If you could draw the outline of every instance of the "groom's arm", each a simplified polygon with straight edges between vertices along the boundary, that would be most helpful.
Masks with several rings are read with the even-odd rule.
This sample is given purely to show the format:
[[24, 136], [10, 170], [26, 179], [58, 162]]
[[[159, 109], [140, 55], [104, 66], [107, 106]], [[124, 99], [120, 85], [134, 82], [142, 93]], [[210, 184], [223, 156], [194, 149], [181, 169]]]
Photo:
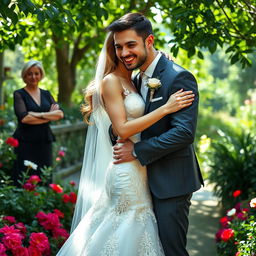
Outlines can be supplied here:
[[185, 90], [192, 90], [195, 95], [195, 99], [192, 105], [179, 111], [170, 115], [170, 129], [158, 136], [153, 137], [139, 142], [134, 145], [134, 150], [136, 154], [138, 159], [142, 165], [147, 165], [167, 155], [175, 152], [184, 148], [193, 143], [195, 136], [196, 127], [198, 111], [198, 106], [199, 98], [197, 85], [196, 81], [194, 77], [190, 72], [184, 71], [178, 75], [169, 88], [172, 88], [172, 91], [168, 92], [171, 94], [181, 88]]

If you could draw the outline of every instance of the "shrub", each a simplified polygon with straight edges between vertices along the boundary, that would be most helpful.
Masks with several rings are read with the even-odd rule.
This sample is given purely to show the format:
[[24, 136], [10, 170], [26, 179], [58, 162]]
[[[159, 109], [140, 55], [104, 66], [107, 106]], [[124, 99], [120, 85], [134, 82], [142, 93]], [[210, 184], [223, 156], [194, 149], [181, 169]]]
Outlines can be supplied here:
[[[74, 208], [76, 201], [76, 193], [75, 184], [73, 181], [63, 187], [59, 184], [48, 184], [49, 178], [52, 172], [51, 168], [43, 169], [41, 177], [35, 175], [29, 176], [28, 174], [31, 168], [36, 168], [35, 164], [27, 160], [25, 164], [28, 167], [27, 172], [24, 173], [22, 178], [19, 182], [21, 187], [16, 187], [11, 185], [11, 181], [8, 176], [4, 176], [1, 181], [0, 192], [0, 198], [1, 202], [0, 207], [0, 255], [42, 255], [46, 256], [55, 255], [69, 235], [68, 231], [70, 228]], [[62, 157], [66, 154], [61, 150], [58, 157]]]
[[256, 250], [256, 198], [253, 198], [249, 204], [245, 201], [241, 203], [239, 201], [232, 209], [228, 210], [225, 216], [220, 219], [220, 223], [221, 227], [216, 234], [217, 251], [219, 256], [255, 256]]
[[236, 200], [232, 195], [233, 191], [238, 190], [244, 191], [241, 195], [242, 200], [249, 198], [252, 193], [256, 190], [256, 136], [250, 133], [226, 132], [219, 131], [220, 137], [218, 141], [211, 142], [212, 150], [210, 154], [210, 161], [211, 171], [209, 177], [210, 182], [215, 183], [214, 190], [215, 194], [220, 198], [223, 208], [226, 209], [232, 207]]

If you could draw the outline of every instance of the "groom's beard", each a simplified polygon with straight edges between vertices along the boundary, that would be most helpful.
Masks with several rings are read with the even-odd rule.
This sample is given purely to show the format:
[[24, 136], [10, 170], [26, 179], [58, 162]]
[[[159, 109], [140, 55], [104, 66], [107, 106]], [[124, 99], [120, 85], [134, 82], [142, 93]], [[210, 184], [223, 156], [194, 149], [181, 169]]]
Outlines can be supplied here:
[[[136, 55], [129, 55], [125, 57], [120, 58], [122, 62], [125, 66], [127, 70], [131, 71], [137, 69], [143, 65], [145, 63], [148, 56], [145, 45], [144, 46], [144, 50], [143, 54], [139, 55], [140, 56]], [[125, 58], [129, 58], [127, 57], [135, 57], [136, 59], [136, 63], [134, 63], [130, 64], [125, 62]]]

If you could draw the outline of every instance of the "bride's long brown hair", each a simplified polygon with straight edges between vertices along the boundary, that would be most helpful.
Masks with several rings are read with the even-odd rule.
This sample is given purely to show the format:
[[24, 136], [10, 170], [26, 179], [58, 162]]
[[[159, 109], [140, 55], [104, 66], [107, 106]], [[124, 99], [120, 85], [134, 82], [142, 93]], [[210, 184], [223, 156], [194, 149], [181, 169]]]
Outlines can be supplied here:
[[[107, 75], [115, 70], [117, 66], [118, 61], [117, 57], [115, 53], [114, 42], [113, 34], [114, 33], [110, 32], [107, 37], [105, 41], [104, 46], [102, 51], [106, 51], [105, 55], [106, 55], [104, 71], [103, 76], [103, 78]], [[88, 124], [90, 124], [89, 119], [90, 115], [93, 111], [93, 103], [92, 99], [95, 92], [96, 92], [95, 83], [95, 79], [88, 84], [88, 85], [84, 91], [85, 91], [84, 98], [85, 104], [81, 104], [81, 111], [83, 115], [84, 119], [84, 121]]]

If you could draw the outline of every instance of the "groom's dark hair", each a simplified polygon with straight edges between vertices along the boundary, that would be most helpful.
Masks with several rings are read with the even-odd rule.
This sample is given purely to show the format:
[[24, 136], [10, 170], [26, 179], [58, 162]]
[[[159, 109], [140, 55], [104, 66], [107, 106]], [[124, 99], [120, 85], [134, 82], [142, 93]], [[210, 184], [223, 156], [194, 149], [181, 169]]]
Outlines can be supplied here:
[[144, 40], [151, 34], [153, 34], [153, 31], [151, 23], [143, 14], [139, 13], [128, 13], [123, 16], [117, 20], [111, 23], [106, 29], [106, 30], [114, 33], [116, 32], [120, 32], [128, 29], [132, 29], [136, 32], [138, 36], [141, 36]]

